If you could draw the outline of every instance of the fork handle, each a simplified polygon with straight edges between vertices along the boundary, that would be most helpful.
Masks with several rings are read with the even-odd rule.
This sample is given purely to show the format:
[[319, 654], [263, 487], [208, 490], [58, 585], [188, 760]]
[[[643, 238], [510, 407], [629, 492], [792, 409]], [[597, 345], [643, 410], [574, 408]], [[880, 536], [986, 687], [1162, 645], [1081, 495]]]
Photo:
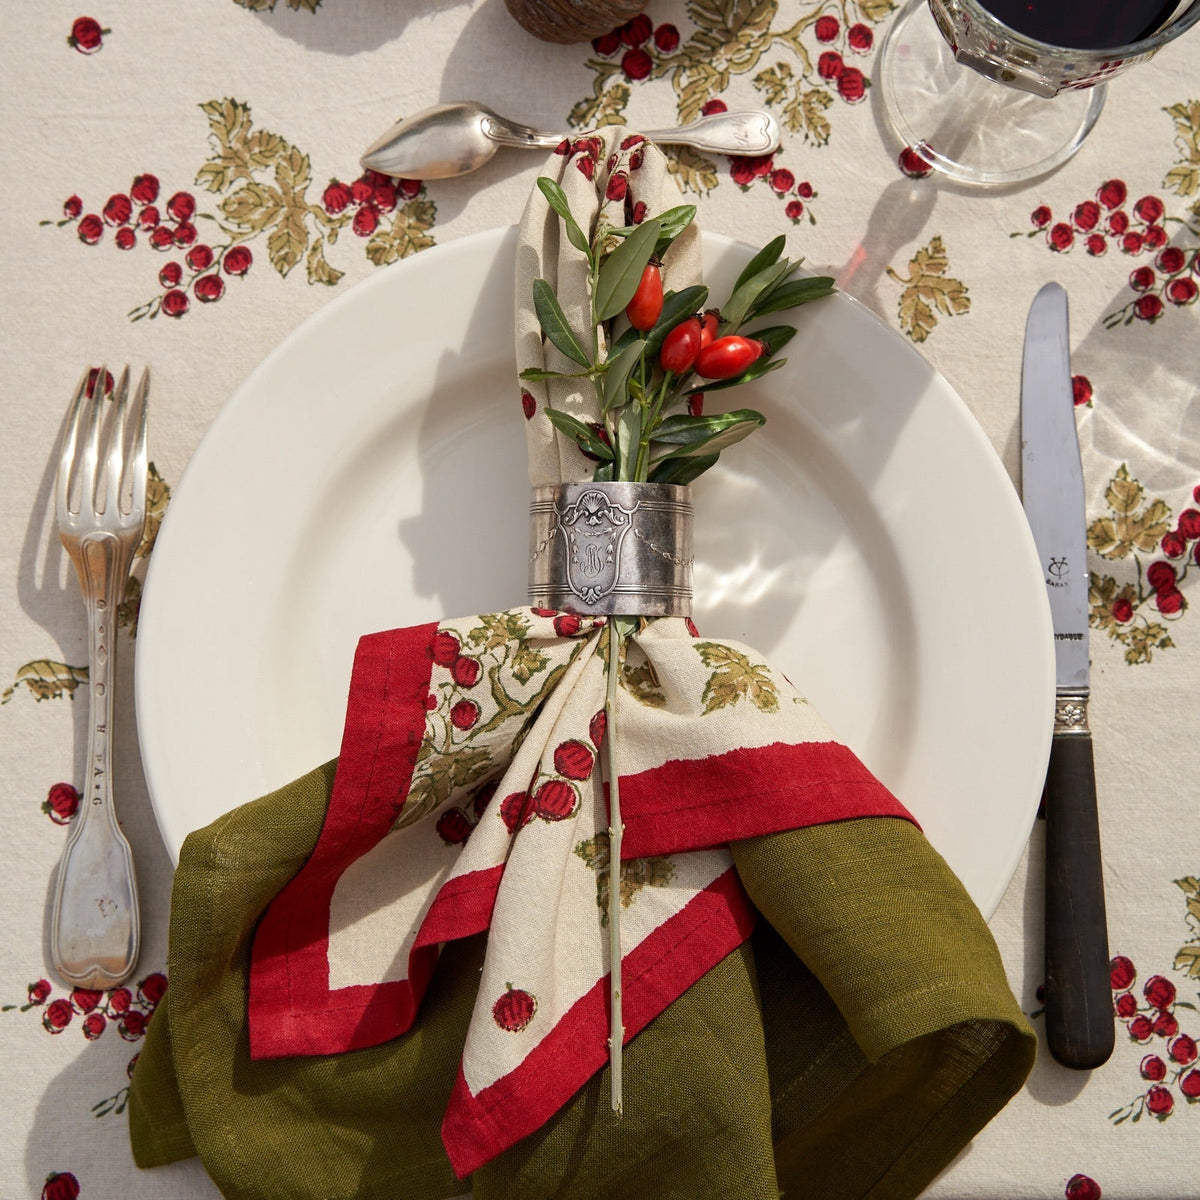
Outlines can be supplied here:
[[58, 974], [72, 986], [100, 989], [116, 986], [134, 971], [139, 951], [140, 919], [132, 852], [116, 821], [111, 774], [111, 739], [118, 611], [132, 559], [131, 547], [110, 533], [101, 532], [83, 536], [72, 556], [79, 578], [89, 622], [89, 727], [85, 782], [57, 873], [51, 929], [51, 955]]

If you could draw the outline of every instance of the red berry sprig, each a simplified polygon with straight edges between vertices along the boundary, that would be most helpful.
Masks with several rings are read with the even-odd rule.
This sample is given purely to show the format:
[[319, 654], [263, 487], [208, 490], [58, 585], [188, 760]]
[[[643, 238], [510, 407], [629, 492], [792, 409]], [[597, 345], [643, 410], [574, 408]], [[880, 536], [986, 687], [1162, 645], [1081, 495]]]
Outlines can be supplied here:
[[1200, 249], [1168, 244], [1167, 219], [1163, 200], [1150, 193], [1129, 204], [1127, 187], [1123, 180], [1111, 179], [1101, 184], [1094, 197], [1077, 204], [1067, 217], [1056, 220], [1050, 206], [1040, 205], [1030, 215], [1031, 228], [1023, 236], [1042, 236], [1051, 252], [1067, 253], [1080, 243], [1093, 258], [1105, 255], [1112, 246], [1127, 256], [1151, 256], [1153, 263], [1134, 267], [1129, 276], [1128, 285], [1136, 295], [1120, 308], [1103, 319], [1108, 328], [1138, 320], [1154, 323], [1168, 310], [1168, 306], [1182, 307], [1195, 303], [1200, 294]]
[[1110, 962], [1110, 982], [1114, 995], [1114, 1013], [1123, 1024], [1131, 1041], [1148, 1049], [1139, 1062], [1138, 1070], [1141, 1080], [1150, 1085], [1128, 1104], [1109, 1113], [1114, 1125], [1130, 1121], [1136, 1123], [1146, 1114], [1163, 1121], [1175, 1111], [1177, 1090], [1189, 1104], [1200, 1101], [1200, 1071], [1196, 1065], [1200, 1052], [1194, 1037], [1181, 1031], [1176, 1009], [1182, 1008], [1195, 1011], [1195, 1006], [1178, 998], [1176, 985], [1163, 975], [1154, 975], [1140, 988], [1144, 1004], [1132, 991], [1137, 978], [1136, 967], [1127, 956], [1116, 956]]
[[641, 81], [650, 76], [660, 61], [678, 49], [681, 39], [678, 27], [667, 22], [656, 26], [647, 14], [639, 13], [627, 22], [593, 39], [591, 45], [595, 53], [605, 59], [619, 58], [620, 71], [628, 81]]

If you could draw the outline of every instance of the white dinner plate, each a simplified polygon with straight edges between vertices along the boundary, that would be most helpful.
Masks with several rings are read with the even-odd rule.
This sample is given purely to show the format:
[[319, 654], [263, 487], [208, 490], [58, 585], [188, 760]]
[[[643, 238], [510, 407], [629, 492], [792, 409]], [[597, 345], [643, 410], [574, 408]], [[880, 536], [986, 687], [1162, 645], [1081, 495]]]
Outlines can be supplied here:
[[[376, 273], [303, 323], [249, 376], [216, 417], [177, 486], [152, 556], [139, 623], [136, 657], [137, 720], [145, 772], [162, 837], [175, 858], [186, 834], [337, 754], [354, 644], [366, 632], [526, 603], [528, 481], [513, 344], [515, 230], [496, 230], [437, 247]], [[709, 398], [764, 411], [768, 423], [695, 484], [695, 618], [703, 633], [747, 642], [771, 658], [917, 818], [986, 914], [992, 914], [1017, 865], [1035, 817], [1050, 744], [1054, 688], [1051, 626], [1036, 553], [1016, 493], [987, 439], [957, 394], [902, 338], [854, 300], [841, 294], [790, 313], [798, 327], [785, 367], [750, 386]], [[705, 275], [715, 297], [723, 296], [752, 251], [727, 239], [704, 235]]]

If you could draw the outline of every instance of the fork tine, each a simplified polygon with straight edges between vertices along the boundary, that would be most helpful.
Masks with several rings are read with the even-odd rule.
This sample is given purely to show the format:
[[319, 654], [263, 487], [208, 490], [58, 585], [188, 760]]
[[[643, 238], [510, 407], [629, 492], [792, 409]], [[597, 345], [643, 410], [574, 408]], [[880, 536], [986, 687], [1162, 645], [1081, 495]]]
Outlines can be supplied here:
[[120, 515], [121, 479], [125, 456], [126, 420], [129, 404], [129, 370], [127, 366], [122, 371], [113, 393], [115, 411], [110, 426], [104, 477], [105, 499], [105, 510]]
[[130, 516], [136, 520], [144, 521], [145, 513], [148, 462], [147, 445], [148, 394], [150, 381], [150, 372], [147, 366], [143, 371], [135, 392], [134, 404], [137, 426], [129, 469], [132, 473], [132, 494]]
[[70, 497], [71, 477], [82, 421], [90, 368], [85, 368], [69, 406], [65, 423], [56, 482], [56, 514], [60, 525], [70, 519]]
[[80, 501], [81, 511], [90, 508], [94, 512], [98, 471], [100, 427], [103, 410], [104, 385], [107, 378], [107, 367], [102, 362], [97, 375], [90, 403], [87, 436], [80, 462]]

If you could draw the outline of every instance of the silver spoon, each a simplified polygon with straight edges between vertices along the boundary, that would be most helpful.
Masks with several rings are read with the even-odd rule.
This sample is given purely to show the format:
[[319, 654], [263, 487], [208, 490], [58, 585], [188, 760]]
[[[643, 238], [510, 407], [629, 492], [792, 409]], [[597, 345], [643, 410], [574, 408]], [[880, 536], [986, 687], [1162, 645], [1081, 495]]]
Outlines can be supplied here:
[[[487, 162], [501, 145], [527, 149], [553, 149], [568, 135], [539, 130], [506, 119], [476, 101], [461, 101], [434, 106], [396, 124], [371, 145], [360, 160], [364, 168], [397, 178], [420, 179], [452, 178], [476, 170]], [[781, 139], [779, 124], [767, 111], [718, 112], [677, 128], [642, 131], [649, 140], [667, 144], [684, 145], [711, 152], [743, 156], [767, 154], [777, 148]]]

